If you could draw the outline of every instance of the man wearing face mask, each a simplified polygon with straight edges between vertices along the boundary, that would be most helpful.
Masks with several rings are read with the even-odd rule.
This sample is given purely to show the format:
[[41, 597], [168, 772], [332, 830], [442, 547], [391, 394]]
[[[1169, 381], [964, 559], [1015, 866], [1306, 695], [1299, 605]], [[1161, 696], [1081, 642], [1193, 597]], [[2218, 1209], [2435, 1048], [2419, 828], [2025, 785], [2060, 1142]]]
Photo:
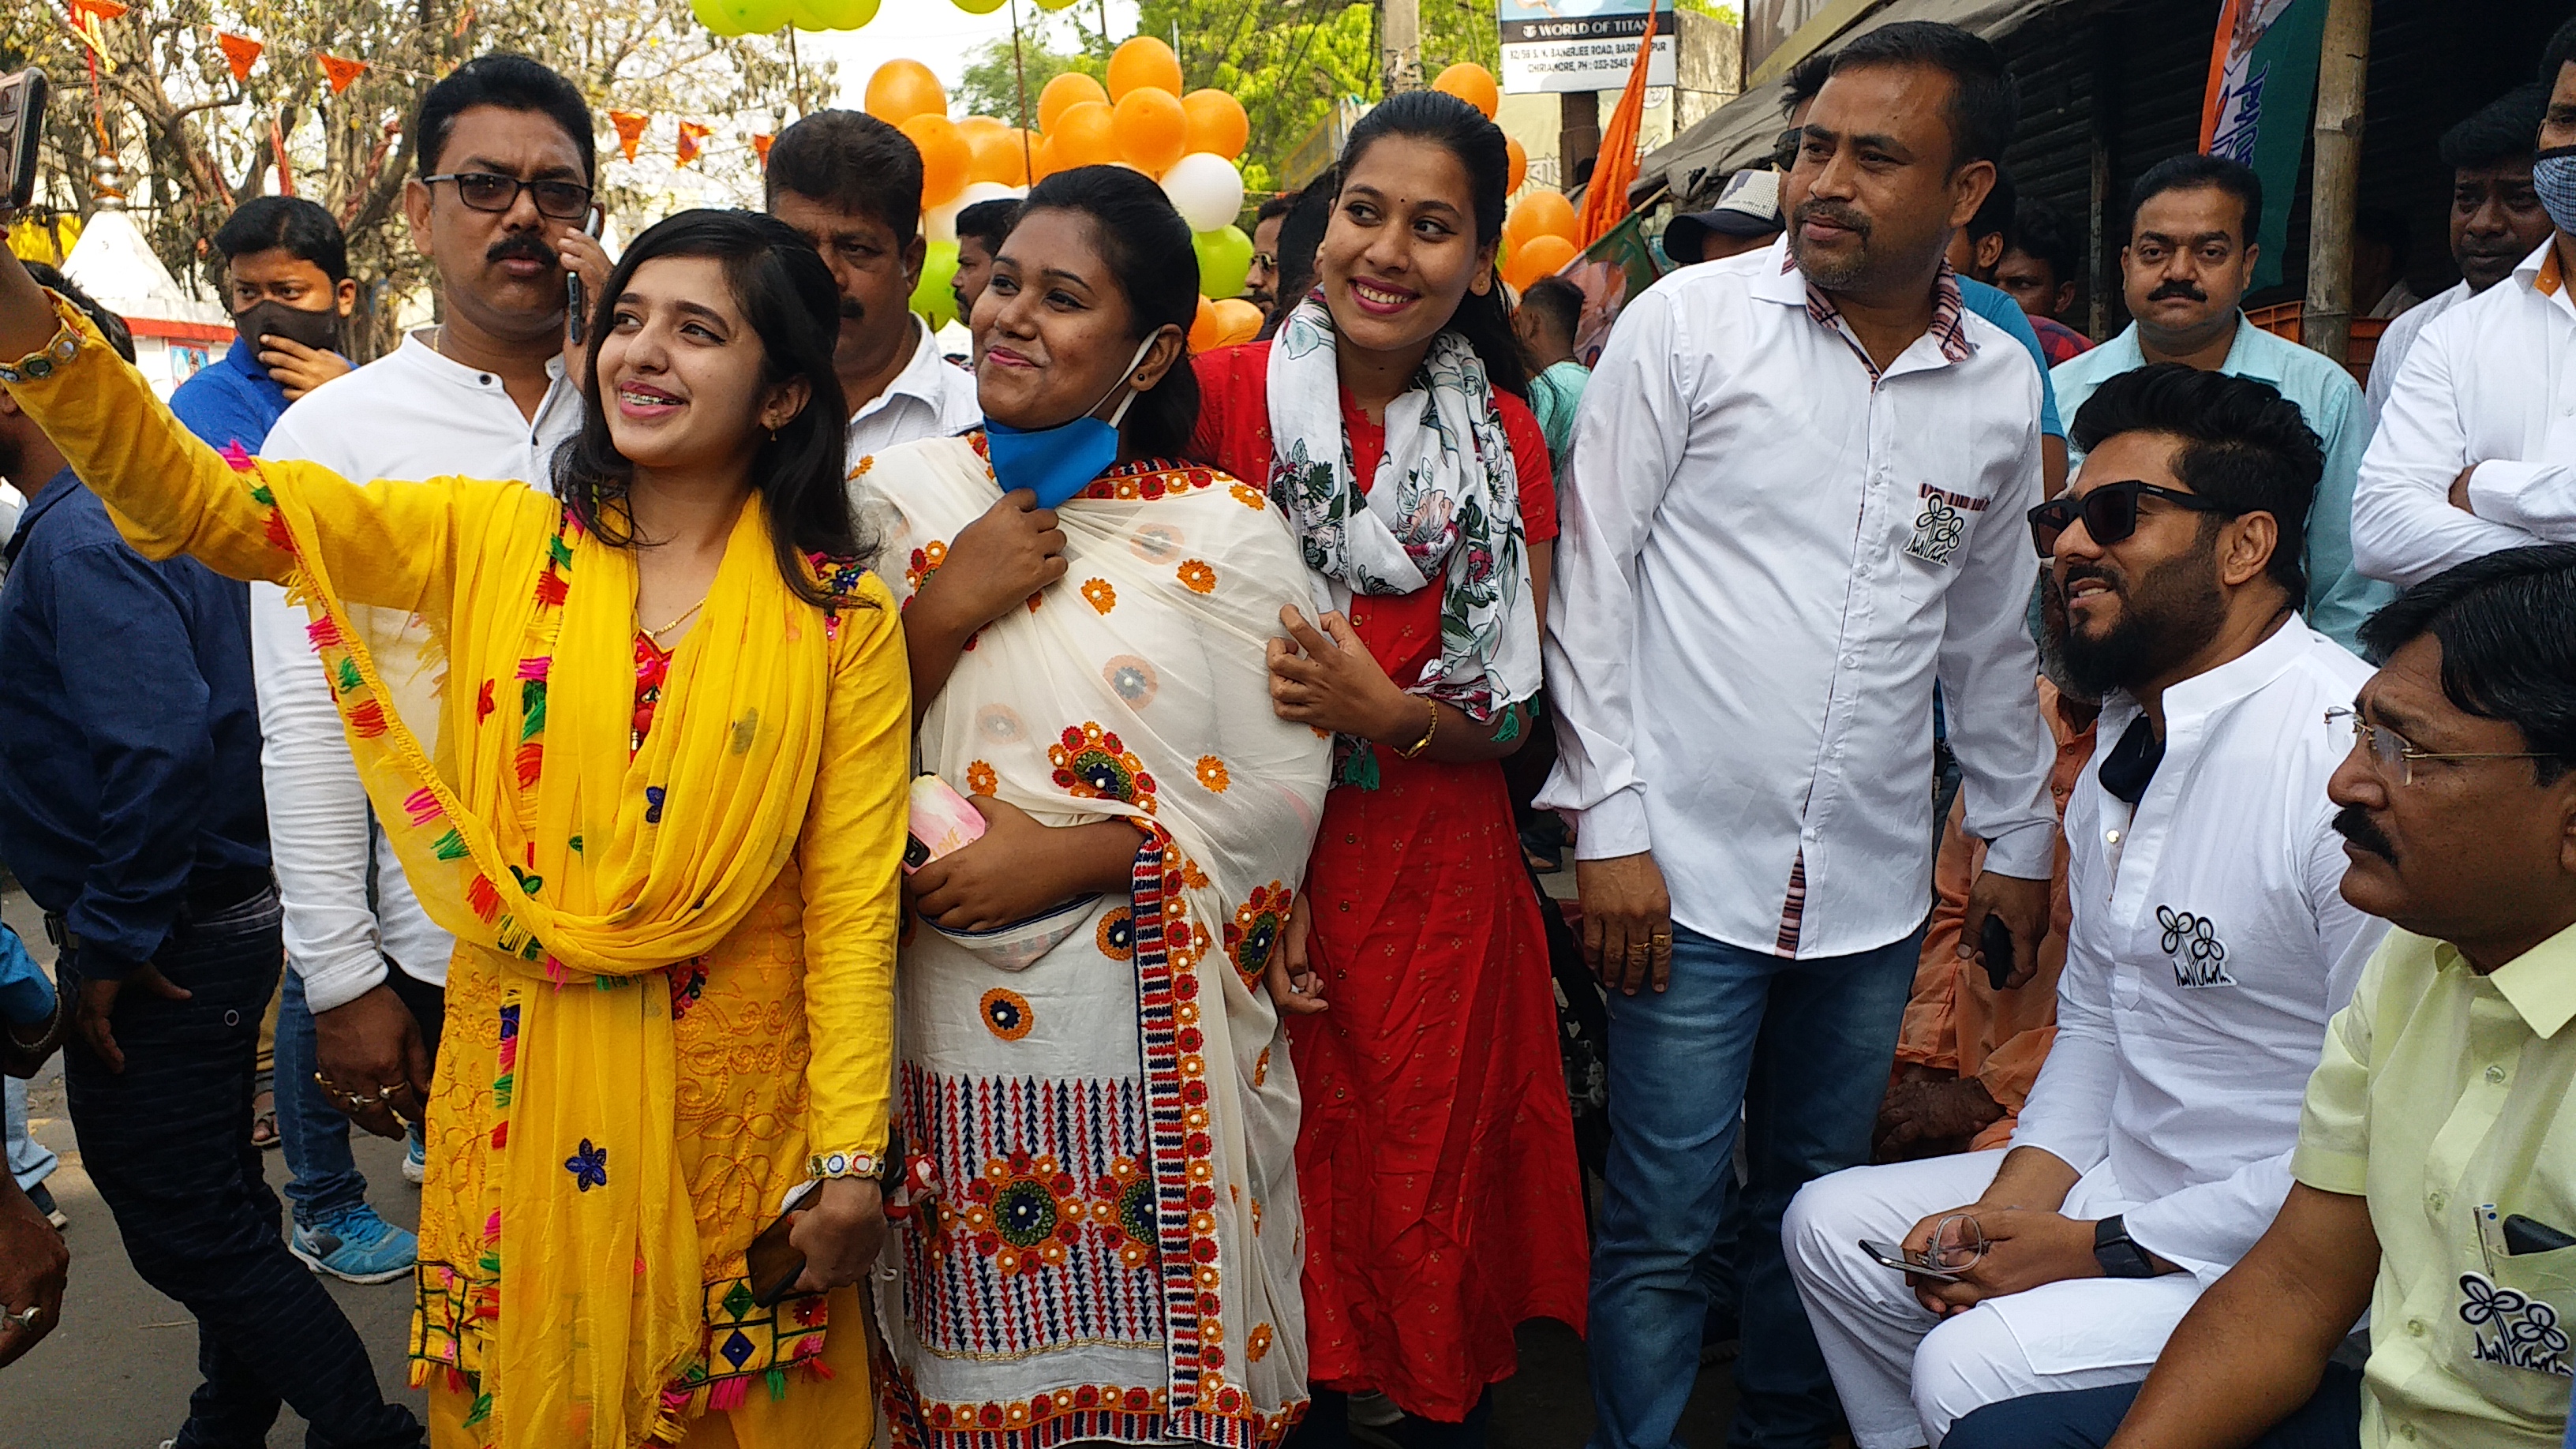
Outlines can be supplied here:
[[233, 443], [254, 454], [289, 403], [352, 369], [340, 352], [343, 322], [354, 309], [358, 286], [348, 275], [345, 241], [339, 224], [322, 207], [300, 197], [257, 197], [237, 209], [213, 240], [226, 262], [226, 292], [239, 334], [227, 354], [184, 382], [170, 397], [170, 408], [191, 431], [219, 448]]
[[[1789, 1260], [1861, 1449], [1940, 1444], [1957, 1418], [2002, 1398], [2140, 1379], [2191, 1302], [2257, 1240], [2286, 1193], [2300, 1099], [2328, 1019], [2351, 993], [2339, 963], [2381, 929], [2336, 893], [2345, 862], [2324, 785], [2344, 751], [2313, 724], [2369, 676], [2366, 665], [2300, 620], [2299, 531], [2322, 456], [2296, 410], [2263, 384], [2173, 365], [2152, 365], [2106, 382], [2076, 419], [2087, 460], [2068, 495], [2029, 511], [2030, 527], [2065, 601], [2062, 654], [2075, 683], [2104, 696], [2097, 763], [2079, 780], [2065, 815], [2072, 914], [2054, 1044], [2006, 1149], [1851, 1170], [1809, 1184], [1783, 1222]], [[1956, 1277], [1908, 1276], [1875, 1260], [1863, 1239], [1938, 1253]]]
[[[409, 334], [395, 351], [289, 407], [270, 432], [262, 456], [319, 461], [352, 480], [470, 475], [545, 483], [555, 448], [577, 432], [581, 413], [575, 379], [566, 376], [568, 275], [580, 274], [594, 303], [608, 271], [606, 254], [584, 233], [595, 170], [592, 118], [578, 91], [561, 75], [527, 58], [495, 52], [467, 63], [428, 89], [413, 124], [420, 175], [407, 184], [403, 205], [414, 242], [436, 269], [442, 322]], [[417, 1133], [443, 1019], [443, 980], [453, 941], [423, 913], [385, 836], [372, 819], [327, 682], [315, 662], [304, 613], [273, 586], [252, 586], [251, 628], [273, 858], [284, 904], [288, 962], [315, 1024], [311, 1043], [280, 1033], [278, 1076], [316, 1077], [334, 1108], [384, 1137], [413, 1130], [404, 1173], [417, 1182], [424, 1153]], [[364, 1185], [347, 1153], [345, 1124], [281, 1112], [281, 1136], [317, 1165], [296, 1175], [293, 1249], [319, 1272], [379, 1282], [409, 1271], [394, 1243], [370, 1238]], [[431, 688], [425, 633], [397, 610], [357, 610], [389, 688]]]
[[2362, 620], [2394, 592], [2354, 568], [2352, 536], [2354, 482], [2372, 429], [2366, 399], [2347, 371], [2317, 353], [2254, 327], [2239, 309], [2260, 255], [2256, 243], [2264, 201], [2260, 181], [2249, 168], [2223, 157], [2183, 154], [2151, 166], [2131, 189], [2132, 234], [2121, 252], [2124, 293], [2133, 324], [2108, 342], [2053, 369], [2051, 376], [2063, 415], [2072, 417], [2107, 379], [2151, 363], [2174, 362], [2267, 383], [2295, 405], [2324, 445], [2325, 465], [2308, 517], [2303, 565], [2308, 586], [2299, 606], [2310, 625], [2351, 648]]
[[2565, 410], [2566, 379], [2576, 364], [2576, 310], [2564, 283], [2576, 261], [2576, 20], [2558, 30], [2544, 51], [2540, 81], [2550, 88], [2537, 136], [2531, 184], [2555, 231], [2519, 261], [2509, 278], [2444, 313], [2417, 335], [2385, 409], [2386, 441], [2373, 443], [2356, 500], [2355, 545], [2363, 566], [2375, 576], [2410, 585], [2483, 553], [2541, 542], [2576, 542], [2576, 421]]

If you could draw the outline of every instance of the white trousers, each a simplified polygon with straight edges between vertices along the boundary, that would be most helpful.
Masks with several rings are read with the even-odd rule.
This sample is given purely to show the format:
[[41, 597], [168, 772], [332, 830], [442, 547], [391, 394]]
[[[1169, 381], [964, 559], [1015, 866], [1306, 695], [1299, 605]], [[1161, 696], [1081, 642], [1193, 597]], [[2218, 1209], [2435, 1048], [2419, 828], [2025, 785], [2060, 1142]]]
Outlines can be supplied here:
[[[1940, 1443], [1954, 1421], [1988, 1404], [2040, 1393], [2100, 1387], [2143, 1379], [2172, 1331], [2202, 1290], [2188, 1272], [2147, 1279], [2088, 1278], [2062, 1281], [1984, 1303], [1943, 1321], [1917, 1302], [1903, 1275], [1880, 1265], [1857, 1246], [1863, 1237], [1896, 1244], [1925, 1216], [1972, 1202], [1989, 1186], [2007, 1153], [1996, 1150], [1846, 1170], [1812, 1181], [1794, 1199], [1782, 1220], [1785, 1256], [1847, 1415], [1857, 1449], [1907, 1449]], [[2127, 1207], [2080, 1183], [2065, 1205], [2069, 1217], [2099, 1218]]]

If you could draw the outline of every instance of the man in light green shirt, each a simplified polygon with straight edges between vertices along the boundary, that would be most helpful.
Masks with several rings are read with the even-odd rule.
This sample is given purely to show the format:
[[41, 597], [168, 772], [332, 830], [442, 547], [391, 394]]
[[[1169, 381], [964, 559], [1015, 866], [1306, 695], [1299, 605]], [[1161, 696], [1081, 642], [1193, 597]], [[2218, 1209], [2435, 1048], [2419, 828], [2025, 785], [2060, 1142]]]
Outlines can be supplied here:
[[[2132, 1406], [2078, 1393], [2020, 1400], [1962, 1422], [1948, 1446], [2110, 1444], [2115, 1449], [2237, 1445], [2558, 1449], [2568, 1420], [2576, 1327], [2576, 1016], [2576, 545], [2504, 550], [2460, 565], [2409, 590], [2367, 624], [2362, 637], [2386, 664], [2328, 727], [2353, 732], [2354, 749], [2328, 784], [2350, 863], [2341, 888], [2347, 902], [2395, 923], [2328, 1033], [2306, 1096], [2291, 1192], [2267, 1234], [2184, 1318]], [[2360, 1390], [2328, 1361], [2367, 1308], [2370, 1346]]]
[[1585, 296], [1579, 287], [1561, 277], [1541, 278], [1523, 293], [1512, 323], [1531, 371], [1528, 400], [1549, 449], [1552, 473], [1561, 475], [1589, 372], [1575, 356], [1574, 341]]

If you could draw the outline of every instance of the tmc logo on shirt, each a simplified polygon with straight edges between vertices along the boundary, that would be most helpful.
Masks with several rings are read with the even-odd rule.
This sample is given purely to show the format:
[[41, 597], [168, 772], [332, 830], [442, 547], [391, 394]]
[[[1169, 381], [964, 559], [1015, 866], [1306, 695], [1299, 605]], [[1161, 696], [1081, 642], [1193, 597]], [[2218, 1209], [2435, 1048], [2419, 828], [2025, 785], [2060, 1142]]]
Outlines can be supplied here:
[[2238, 984], [2225, 968], [2227, 949], [2217, 938], [2211, 918], [2159, 905], [2156, 916], [2162, 928], [2161, 950], [2172, 959], [2178, 986], [2186, 988], [2229, 986]]

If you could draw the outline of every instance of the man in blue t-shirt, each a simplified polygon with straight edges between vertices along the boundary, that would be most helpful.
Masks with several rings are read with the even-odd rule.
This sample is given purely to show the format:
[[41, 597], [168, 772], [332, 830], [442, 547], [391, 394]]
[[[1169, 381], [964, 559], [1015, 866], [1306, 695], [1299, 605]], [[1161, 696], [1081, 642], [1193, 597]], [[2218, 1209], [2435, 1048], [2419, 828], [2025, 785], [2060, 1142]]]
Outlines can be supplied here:
[[2050, 363], [2035, 329], [2016, 300], [1993, 284], [2003, 254], [2016, 207], [2016, 191], [2009, 173], [1998, 167], [1993, 188], [1967, 225], [1951, 236], [1947, 258], [1958, 277], [1964, 305], [2014, 336], [2030, 353], [2040, 374], [2043, 471], [2046, 494], [2051, 497], [2064, 489], [2069, 466], [2065, 431], [2049, 379]]

